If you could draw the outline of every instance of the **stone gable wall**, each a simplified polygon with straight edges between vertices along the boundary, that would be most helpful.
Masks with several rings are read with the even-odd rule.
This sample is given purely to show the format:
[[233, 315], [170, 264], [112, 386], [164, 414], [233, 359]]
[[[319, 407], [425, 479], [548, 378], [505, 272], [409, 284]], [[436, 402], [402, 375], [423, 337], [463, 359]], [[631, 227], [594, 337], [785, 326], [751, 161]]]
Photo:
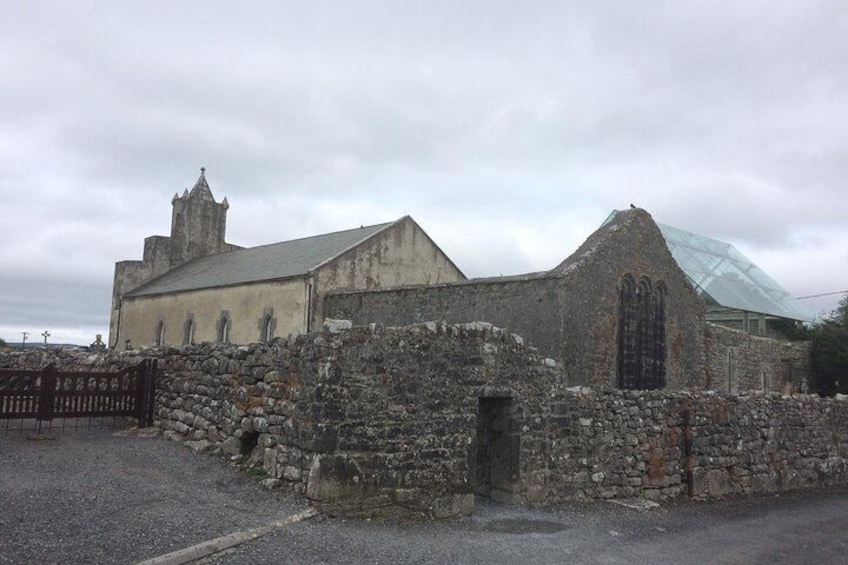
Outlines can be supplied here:
[[412, 218], [406, 216], [311, 271], [310, 282], [312, 286], [309, 329], [320, 328], [325, 316], [323, 311], [324, 297], [328, 292], [353, 289], [372, 290], [410, 285], [435, 285], [466, 280], [464, 275]]
[[612, 221], [590, 236], [576, 252], [551, 272], [563, 276], [560, 305], [562, 354], [561, 360], [572, 384], [596, 387], [613, 387], [617, 385], [619, 337], [619, 311], [620, 291], [623, 278], [630, 275], [637, 282], [646, 281], [650, 288], [664, 287], [665, 318], [666, 382], [669, 389], [705, 388], [702, 355], [704, 304], [669, 251], [661, 232], [647, 212], [636, 209], [619, 212]]
[[402, 329], [356, 328], [248, 346], [201, 345], [179, 349], [149, 349], [102, 356], [43, 351], [0, 355], [0, 367], [41, 367], [54, 358], [61, 370], [78, 367], [111, 369], [150, 357], [158, 359], [162, 372], [157, 397], [156, 423], [169, 436], [195, 449], [250, 459], [267, 474], [267, 484], [284, 486], [305, 494], [328, 512], [380, 516], [401, 514], [422, 517], [450, 517], [472, 512], [478, 479], [479, 410], [487, 398], [510, 404], [498, 428], [508, 437], [514, 458], [506, 472], [515, 474], [508, 489], [498, 494], [502, 500], [539, 506], [583, 498], [641, 497], [660, 501], [688, 495], [690, 470], [693, 496], [706, 499], [730, 495], [778, 492], [848, 484], [848, 402], [805, 395], [783, 396], [772, 393], [740, 394], [674, 391], [622, 391], [609, 388], [569, 387], [556, 363], [537, 354], [511, 334], [482, 323], [450, 326], [431, 323]]

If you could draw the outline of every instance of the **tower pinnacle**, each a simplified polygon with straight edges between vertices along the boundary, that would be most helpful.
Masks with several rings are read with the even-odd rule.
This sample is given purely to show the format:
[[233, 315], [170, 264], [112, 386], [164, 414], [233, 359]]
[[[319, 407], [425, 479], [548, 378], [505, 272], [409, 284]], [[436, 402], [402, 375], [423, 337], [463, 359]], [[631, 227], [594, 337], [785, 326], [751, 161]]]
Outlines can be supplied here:
[[200, 167], [200, 176], [192, 189], [190, 193], [190, 197], [199, 197], [202, 199], [214, 202], [214, 198], [205, 178], [205, 167]]

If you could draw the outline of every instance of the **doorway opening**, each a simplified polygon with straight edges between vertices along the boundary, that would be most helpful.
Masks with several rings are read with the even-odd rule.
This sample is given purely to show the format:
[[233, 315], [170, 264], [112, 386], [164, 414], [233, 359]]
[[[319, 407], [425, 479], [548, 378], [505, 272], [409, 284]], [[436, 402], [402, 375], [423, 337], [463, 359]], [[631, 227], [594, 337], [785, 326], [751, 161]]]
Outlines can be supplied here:
[[483, 397], [478, 399], [478, 416], [477, 420], [475, 490], [476, 495], [500, 502], [510, 502], [519, 474], [519, 458], [520, 438], [513, 424], [513, 406], [511, 397]]

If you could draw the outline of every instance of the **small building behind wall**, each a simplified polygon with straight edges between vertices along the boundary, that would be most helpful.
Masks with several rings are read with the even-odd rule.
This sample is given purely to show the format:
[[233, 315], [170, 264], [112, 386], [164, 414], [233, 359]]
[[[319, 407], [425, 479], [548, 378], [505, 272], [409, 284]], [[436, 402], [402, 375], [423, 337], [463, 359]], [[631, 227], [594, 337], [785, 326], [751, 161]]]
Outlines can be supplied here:
[[[699, 256], [691, 250], [681, 251], [680, 230], [659, 227], [645, 210], [633, 209], [613, 213], [571, 256], [549, 272], [474, 280], [437, 286], [388, 289], [369, 292], [351, 291], [332, 292], [325, 298], [325, 312], [329, 317], [349, 319], [358, 325], [373, 323], [395, 326], [438, 320], [453, 324], [479, 320], [510, 329], [544, 354], [559, 362], [569, 384], [634, 389], [787, 390], [787, 379], [791, 390], [803, 390], [809, 368], [807, 345], [752, 335], [710, 323], [708, 317], [717, 315], [714, 298], [693, 282], [705, 281], [689, 270]], [[792, 310], [788, 292], [773, 290], [773, 305], [767, 318], [795, 322], [802, 314]], [[767, 279], [748, 261], [747, 273], [754, 281]], [[692, 259], [687, 263], [674, 257], [669, 247]], [[726, 274], [742, 268], [739, 262], [725, 268]], [[713, 244], [730, 256], [726, 244]], [[739, 288], [723, 281], [720, 288]]]
[[703, 346], [704, 304], [668, 251], [658, 227], [643, 209], [623, 211], [590, 236], [579, 249], [549, 272], [507, 277], [474, 280], [428, 288], [421, 287], [362, 292], [332, 292], [325, 298], [327, 316], [350, 319], [357, 325], [372, 323], [397, 326], [434, 320], [457, 323], [481, 320], [519, 334], [542, 354], [558, 361], [569, 383], [596, 386], [646, 389], [703, 387], [704, 383]]

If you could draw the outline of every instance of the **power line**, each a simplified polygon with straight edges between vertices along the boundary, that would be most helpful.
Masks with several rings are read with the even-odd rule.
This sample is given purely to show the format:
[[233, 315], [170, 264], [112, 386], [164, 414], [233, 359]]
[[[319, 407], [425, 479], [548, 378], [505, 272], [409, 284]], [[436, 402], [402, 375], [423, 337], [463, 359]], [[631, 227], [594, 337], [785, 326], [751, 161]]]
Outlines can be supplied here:
[[848, 289], [845, 290], [818, 294], [806, 296], [798, 297], [797, 300], [822, 297], [848, 293]]

